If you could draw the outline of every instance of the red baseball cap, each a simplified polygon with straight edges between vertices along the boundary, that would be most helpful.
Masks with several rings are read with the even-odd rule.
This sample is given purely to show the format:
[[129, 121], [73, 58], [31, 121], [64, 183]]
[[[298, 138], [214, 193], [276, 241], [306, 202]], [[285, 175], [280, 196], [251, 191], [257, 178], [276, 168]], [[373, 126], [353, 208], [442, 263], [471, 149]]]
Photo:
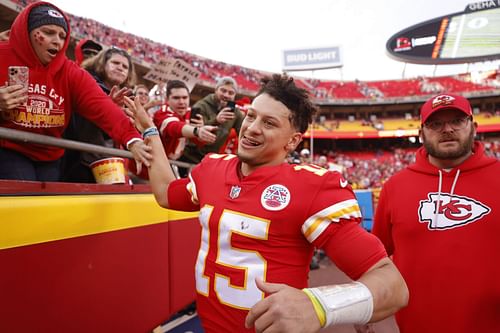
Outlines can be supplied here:
[[445, 109], [453, 109], [460, 110], [468, 116], [472, 116], [472, 108], [468, 100], [464, 97], [458, 95], [452, 94], [441, 94], [431, 98], [425, 102], [421, 109], [421, 124], [425, 123], [428, 118], [437, 111]]

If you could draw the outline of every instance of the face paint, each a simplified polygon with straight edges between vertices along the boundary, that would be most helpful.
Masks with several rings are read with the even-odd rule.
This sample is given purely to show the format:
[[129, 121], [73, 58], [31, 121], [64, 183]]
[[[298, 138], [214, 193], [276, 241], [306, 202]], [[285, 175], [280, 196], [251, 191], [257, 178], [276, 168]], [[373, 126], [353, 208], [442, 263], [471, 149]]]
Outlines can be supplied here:
[[50, 24], [52, 25], [44, 25], [40, 27], [36, 28], [30, 32], [30, 39], [31, 45], [41, 63], [44, 65], [46, 65], [52, 61], [56, 56], [58, 52], [63, 49], [66, 35], [66, 33], [62, 27], [56, 25]]
[[44, 36], [38, 31], [36, 31], [34, 36], [37, 43], [41, 45], [45, 40]]

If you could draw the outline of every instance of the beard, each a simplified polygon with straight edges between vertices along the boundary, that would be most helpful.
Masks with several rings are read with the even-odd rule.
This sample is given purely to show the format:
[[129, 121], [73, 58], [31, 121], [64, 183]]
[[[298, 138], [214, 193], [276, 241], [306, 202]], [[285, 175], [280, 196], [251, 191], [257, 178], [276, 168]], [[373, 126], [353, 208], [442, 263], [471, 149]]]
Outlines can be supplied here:
[[424, 132], [422, 132], [423, 145], [429, 155], [433, 157], [438, 159], [449, 160], [457, 159], [467, 155], [472, 151], [474, 140], [474, 130], [472, 126], [471, 126], [469, 135], [467, 137], [464, 142], [460, 142], [460, 146], [456, 149], [452, 150], [440, 150], [438, 147], [438, 142], [434, 143], [427, 140]]

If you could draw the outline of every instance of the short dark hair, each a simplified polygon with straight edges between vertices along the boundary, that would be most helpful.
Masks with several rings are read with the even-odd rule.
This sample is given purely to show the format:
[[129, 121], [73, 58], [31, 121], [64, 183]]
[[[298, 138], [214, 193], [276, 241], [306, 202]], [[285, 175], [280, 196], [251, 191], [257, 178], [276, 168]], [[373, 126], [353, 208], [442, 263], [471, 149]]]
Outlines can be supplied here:
[[293, 126], [302, 133], [307, 132], [308, 125], [312, 123], [313, 116], [316, 112], [316, 108], [309, 98], [309, 94], [307, 90], [297, 87], [294, 82], [294, 79], [284, 74], [273, 74], [272, 77], [265, 77], [261, 79], [261, 88], [256, 95], [267, 94], [276, 100], [282, 103], [291, 111], [292, 115], [290, 120]]
[[172, 89], [184, 88], [185, 89], [189, 92], [189, 90], [187, 86], [183, 81], [177, 80], [171, 80], [167, 82], [166, 91], [166, 96], [169, 97], [171, 93]]

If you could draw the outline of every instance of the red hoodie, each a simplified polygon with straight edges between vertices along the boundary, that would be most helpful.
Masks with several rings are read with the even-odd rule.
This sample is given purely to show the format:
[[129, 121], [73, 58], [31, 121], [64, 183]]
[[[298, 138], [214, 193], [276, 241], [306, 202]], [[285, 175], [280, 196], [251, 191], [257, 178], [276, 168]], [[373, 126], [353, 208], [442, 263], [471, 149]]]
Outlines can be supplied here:
[[[27, 106], [12, 110], [0, 110], [0, 126], [25, 131], [57, 137], [61, 137], [74, 110], [98, 125], [116, 141], [126, 146], [132, 139], [140, 136], [123, 112], [98, 86], [93, 78], [65, 55], [70, 38], [69, 29], [63, 48], [51, 62], [45, 66], [40, 62], [31, 45], [29, 37], [27, 20], [32, 7], [43, 5], [57, 6], [44, 2], [37, 2], [28, 6], [20, 13], [12, 24], [9, 41], [0, 42], [0, 82], [7, 82], [8, 66], [29, 66], [29, 93]], [[65, 153], [62, 148], [17, 142], [0, 139], [0, 147], [6, 148], [20, 152], [33, 160], [42, 161], [51, 161], [59, 159]]]
[[82, 48], [83, 45], [91, 39], [89, 39], [83, 38], [85, 39], [81, 39], [75, 46], [74, 52], [75, 60], [76, 63], [81, 66], [81, 64], [85, 59]]
[[417, 152], [416, 163], [392, 177], [383, 187], [376, 212], [373, 233], [380, 238], [406, 281], [410, 292], [409, 305], [397, 313], [396, 317], [401, 333], [441, 333], [500, 332], [500, 164], [498, 160], [485, 156], [483, 145], [477, 141], [474, 146], [474, 154], [459, 166], [448, 172], [439, 169], [429, 163], [425, 149], [421, 147]]
[[88, 39], [81, 39], [76, 45], [74, 51], [75, 58], [75, 62], [79, 65], [83, 62], [84, 58], [83, 52], [81, 48], [82, 46]]

